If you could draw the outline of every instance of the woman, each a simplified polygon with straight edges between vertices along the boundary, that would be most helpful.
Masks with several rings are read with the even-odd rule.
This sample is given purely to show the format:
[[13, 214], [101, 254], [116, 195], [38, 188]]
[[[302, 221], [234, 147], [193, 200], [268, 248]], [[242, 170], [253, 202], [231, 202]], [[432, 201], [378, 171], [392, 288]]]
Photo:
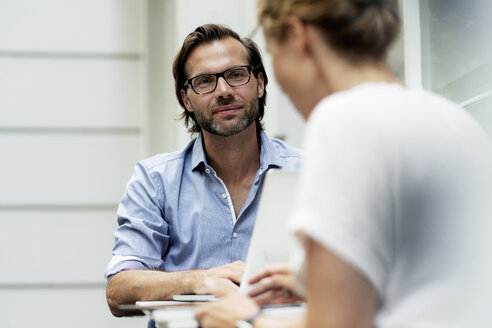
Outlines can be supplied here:
[[490, 187], [491, 149], [488, 138], [475, 121], [460, 108], [442, 98], [422, 90], [407, 88], [393, 75], [384, 60], [388, 48], [398, 33], [399, 21], [395, 2], [380, 0], [259, 0], [259, 15], [278, 82], [306, 120], [305, 159], [297, 208], [292, 218], [292, 227], [303, 243], [305, 251], [307, 310], [306, 317], [295, 321], [281, 321], [260, 315], [258, 305], [250, 299], [237, 295], [226, 295], [223, 301], [202, 308], [195, 315], [203, 327], [234, 327], [236, 320], [249, 318], [254, 327], [484, 327], [492, 325], [492, 319], [486, 306], [492, 291], [490, 280], [492, 269], [487, 250], [491, 250]]

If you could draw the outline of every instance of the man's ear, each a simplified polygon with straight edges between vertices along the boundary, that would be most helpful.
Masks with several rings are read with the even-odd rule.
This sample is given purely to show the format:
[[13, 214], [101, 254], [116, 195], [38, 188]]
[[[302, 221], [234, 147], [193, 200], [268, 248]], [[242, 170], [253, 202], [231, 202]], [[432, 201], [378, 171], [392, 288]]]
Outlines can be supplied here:
[[188, 110], [189, 112], [193, 112], [193, 106], [192, 108], [191, 103], [184, 89], [181, 89], [180, 92], [181, 99], [187, 111]]
[[258, 97], [259, 99], [263, 97], [264, 93], [264, 77], [262, 72], [258, 72], [257, 77], [257, 85]]

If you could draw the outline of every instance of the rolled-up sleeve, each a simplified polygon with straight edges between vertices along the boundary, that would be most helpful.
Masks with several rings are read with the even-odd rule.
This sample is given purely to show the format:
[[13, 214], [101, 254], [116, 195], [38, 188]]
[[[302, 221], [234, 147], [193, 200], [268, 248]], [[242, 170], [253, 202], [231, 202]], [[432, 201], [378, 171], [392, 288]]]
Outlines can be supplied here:
[[134, 269], [162, 269], [164, 264], [163, 257], [167, 250], [169, 243], [168, 224], [165, 220], [163, 206], [165, 199], [162, 184], [157, 175], [153, 176], [151, 171], [140, 162], [135, 167], [134, 172], [127, 186], [126, 191], [119, 205], [117, 213], [118, 217], [118, 227], [115, 232], [115, 244], [113, 250], [113, 256], [106, 269], [105, 276], [108, 280], [118, 272]]

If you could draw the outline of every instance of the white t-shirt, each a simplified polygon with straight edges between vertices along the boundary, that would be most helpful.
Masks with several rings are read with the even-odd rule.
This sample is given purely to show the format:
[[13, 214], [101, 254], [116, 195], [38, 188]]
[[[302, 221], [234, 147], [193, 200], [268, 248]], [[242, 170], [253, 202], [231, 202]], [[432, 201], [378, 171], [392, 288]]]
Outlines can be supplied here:
[[305, 164], [301, 174], [299, 202], [291, 223], [298, 235], [312, 238], [362, 272], [379, 292], [381, 304], [374, 322], [375, 327], [492, 327], [492, 216], [489, 207], [492, 198], [490, 174], [492, 148], [486, 135], [479, 126], [463, 109], [440, 97], [422, 90], [406, 88], [397, 84], [377, 83], [366, 83], [347, 91], [336, 93], [322, 100], [316, 107], [308, 121], [305, 140]]

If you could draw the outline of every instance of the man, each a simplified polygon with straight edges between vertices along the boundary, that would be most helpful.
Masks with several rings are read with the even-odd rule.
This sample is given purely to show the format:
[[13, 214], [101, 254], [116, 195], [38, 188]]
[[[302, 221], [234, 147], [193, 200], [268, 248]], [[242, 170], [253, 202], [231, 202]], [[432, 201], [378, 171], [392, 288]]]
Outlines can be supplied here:
[[231, 30], [221, 25], [202, 25], [186, 38], [174, 61], [173, 69], [177, 98], [184, 110], [182, 116], [189, 131], [198, 135], [182, 150], [175, 153], [158, 155], [138, 163], [118, 209], [118, 227], [115, 233], [114, 255], [106, 270], [108, 303], [113, 314], [117, 316], [125, 315], [116, 308], [121, 304], [131, 304], [141, 300], [170, 300], [174, 294], [204, 294], [209, 292], [205, 283], [205, 278], [210, 277], [223, 287], [236, 288], [240, 281], [256, 214], [265, 172], [271, 168], [294, 170], [300, 167], [300, 152], [278, 140], [269, 138], [262, 130], [261, 121], [264, 113], [267, 79], [260, 53], [253, 41], [241, 38]]

